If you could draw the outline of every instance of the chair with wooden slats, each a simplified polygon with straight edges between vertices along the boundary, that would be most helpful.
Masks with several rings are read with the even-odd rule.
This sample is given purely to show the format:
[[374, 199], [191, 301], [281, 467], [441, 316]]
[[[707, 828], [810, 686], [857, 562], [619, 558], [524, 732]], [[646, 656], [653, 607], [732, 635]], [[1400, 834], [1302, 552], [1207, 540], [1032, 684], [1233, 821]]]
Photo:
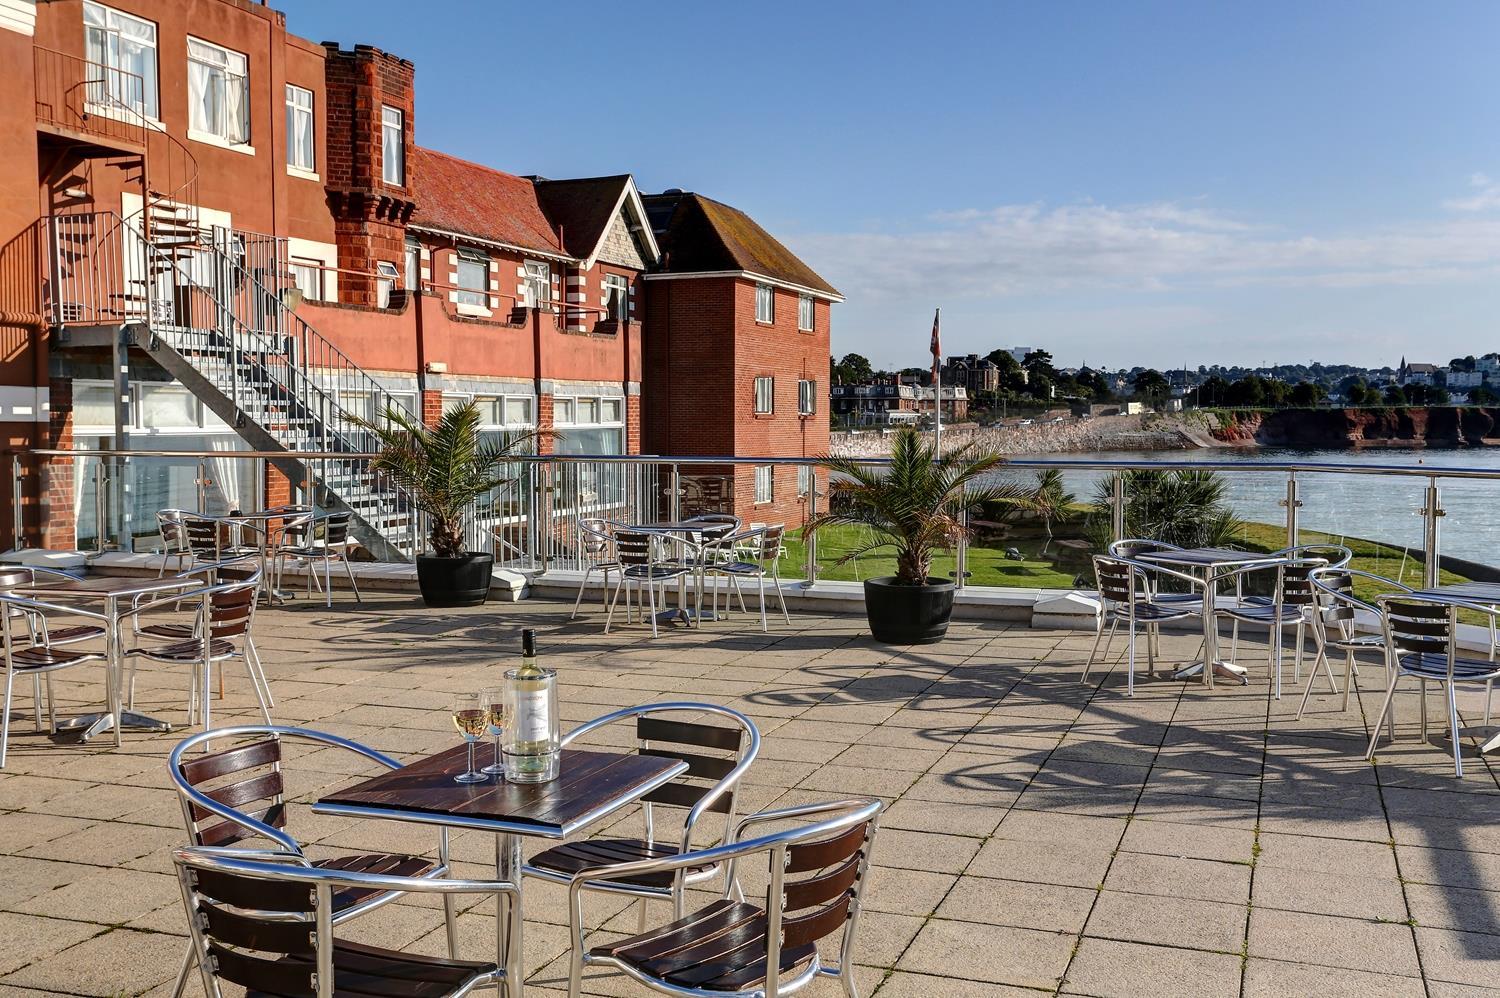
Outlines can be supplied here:
[[[579, 998], [585, 967], [610, 967], [657, 991], [678, 996], [770, 998], [796, 993], [822, 976], [838, 978], [848, 998], [856, 998], [854, 951], [861, 898], [868, 882], [871, 851], [882, 805], [880, 801], [857, 799], [762, 812], [738, 822], [731, 843], [699, 852], [605, 868], [579, 870], [570, 881], [569, 908], [573, 947], [569, 981], [569, 998]], [[643, 876], [679, 876], [682, 871], [707, 864], [724, 865], [731, 881], [737, 868], [759, 857], [766, 859], [768, 882], [762, 903], [732, 899], [728, 883], [722, 898], [660, 927], [592, 949], [584, 948], [582, 893], [601, 881], [638, 879]], [[802, 821], [799, 826], [750, 839], [745, 832], [759, 825], [783, 825]], [[817, 944], [837, 936], [837, 960], [827, 963]]]
[[[673, 857], [730, 835], [735, 820], [740, 780], [758, 755], [760, 740], [758, 729], [746, 715], [719, 705], [688, 702], [669, 702], [626, 708], [585, 723], [562, 737], [564, 747], [606, 726], [633, 720], [640, 754], [686, 761], [689, 768], [683, 776], [643, 796], [644, 836], [639, 838], [600, 838], [564, 843], [536, 854], [522, 870], [525, 875], [567, 884], [579, 870], [604, 865]], [[722, 871], [715, 863], [683, 868], [675, 874], [653, 874], [601, 881], [596, 889], [640, 898], [642, 928], [645, 924], [647, 900], [669, 898], [680, 915], [684, 886], [710, 880]], [[657, 835], [655, 808], [662, 806], [688, 810], [680, 837], [672, 841]], [[725, 821], [718, 836], [699, 827], [704, 816], [723, 815]], [[697, 718], [705, 716], [728, 720], [732, 726], [701, 723]]]
[[1361, 612], [1378, 620], [1380, 609], [1355, 593], [1356, 580], [1384, 593], [1410, 593], [1413, 587], [1376, 574], [1346, 567], [1329, 567], [1313, 568], [1308, 577], [1317, 600], [1313, 618], [1313, 633], [1318, 653], [1296, 716], [1299, 721], [1306, 711], [1315, 683], [1317, 667], [1322, 664], [1332, 692], [1339, 692], [1329, 657], [1330, 651], [1342, 651], [1345, 657], [1344, 682], [1341, 710], [1349, 710], [1353, 682], [1358, 675], [1355, 657], [1358, 652], [1385, 652], [1384, 634], [1360, 632], [1355, 625]]
[[[33, 708], [37, 731], [43, 730], [42, 715], [43, 685], [45, 681], [47, 710], [51, 729], [57, 726], [51, 678], [52, 673], [81, 664], [106, 659], [104, 652], [79, 650], [71, 646], [89, 637], [102, 636], [108, 619], [102, 614], [17, 596], [0, 584], [0, 665], [4, 680], [3, 698], [0, 702], [0, 770], [4, 767], [8, 748], [11, 713], [17, 677], [32, 678]], [[84, 618], [89, 623], [53, 628], [49, 619], [60, 617]], [[3, 575], [13, 586], [32, 581], [29, 574], [23, 579], [17, 577], [32, 570], [6, 571]]]
[[[242, 851], [246, 840], [267, 839], [275, 851], [320, 869], [351, 874], [423, 879], [442, 878], [449, 872], [449, 842], [446, 828], [439, 832], [437, 861], [403, 854], [369, 853], [307, 861], [298, 842], [288, 831], [282, 744], [288, 740], [330, 746], [360, 755], [387, 769], [401, 768], [399, 762], [360, 743], [311, 729], [263, 725], [250, 725], [199, 733], [174, 747], [169, 763], [170, 775], [177, 789], [191, 846]], [[373, 910], [397, 898], [402, 890], [367, 884], [340, 884], [331, 895], [331, 918], [335, 925]], [[457, 941], [453, 898], [445, 898], [445, 915], [450, 956], [457, 953]], [[237, 740], [233, 747], [192, 759], [188, 756], [210, 740]], [[195, 951], [190, 947], [179, 976], [176, 994], [180, 996], [195, 963]]]
[[1382, 725], [1390, 719], [1392, 740], [1394, 736], [1393, 697], [1402, 679], [1417, 678], [1420, 690], [1420, 735], [1426, 742], [1428, 724], [1426, 691], [1429, 680], [1444, 685], [1453, 758], [1457, 777], [1463, 776], [1461, 728], [1456, 701], [1458, 682], [1492, 683], [1500, 677], [1500, 663], [1493, 657], [1470, 657], [1461, 654], [1457, 642], [1458, 614], [1463, 611], [1482, 617], [1491, 627], [1500, 615], [1500, 610], [1458, 600], [1403, 594], [1384, 594], [1374, 601], [1380, 611], [1388, 664], [1388, 688], [1379, 714], [1371, 727], [1372, 736], [1365, 758], [1372, 758], [1379, 742]]
[[351, 890], [393, 896], [408, 893], [440, 894], [450, 906], [459, 895], [506, 894], [512, 906], [519, 896], [514, 883], [427, 878], [302, 866], [290, 855], [245, 856], [207, 848], [185, 848], [173, 852], [190, 930], [190, 956], [199, 968], [207, 995], [221, 998], [221, 983], [229, 983], [251, 995], [274, 995], [289, 998], [332, 998], [336, 995], [367, 995], [388, 998], [441, 998], [503, 983], [498, 937], [496, 960], [485, 962], [423, 956], [337, 939], [332, 928], [343, 920], [338, 914], [338, 895]]
[[[197, 617], [190, 636], [160, 644], [144, 642], [123, 652], [130, 669], [129, 684], [133, 691], [135, 658], [166, 664], [188, 665], [191, 674], [188, 706], [189, 724], [201, 716], [205, 731], [212, 727], [211, 689], [214, 666], [233, 659], [242, 659], [265, 723], [271, 723], [269, 686], [251, 636], [260, 583], [258, 569], [247, 578], [205, 586], [182, 594], [173, 594], [173, 599], [189, 605], [197, 604]], [[141, 605], [120, 615], [121, 619], [138, 616], [153, 609], [155, 605]], [[171, 637], [166, 632], [152, 637]]]

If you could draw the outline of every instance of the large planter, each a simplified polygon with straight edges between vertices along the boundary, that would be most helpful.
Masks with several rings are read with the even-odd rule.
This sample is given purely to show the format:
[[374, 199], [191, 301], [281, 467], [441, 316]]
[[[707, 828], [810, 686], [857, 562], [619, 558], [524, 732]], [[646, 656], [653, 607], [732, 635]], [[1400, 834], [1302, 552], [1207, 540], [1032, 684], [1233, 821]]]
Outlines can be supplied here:
[[864, 586], [867, 616], [872, 635], [877, 641], [893, 644], [926, 644], [941, 640], [945, 635], [952, 612], [955, 587], [954, 581], [929, 578], [926, 585], [898, 585], [893, 576], [866, 580]]
[[469, 552], [456, 558], [421, 555], [417, 556], [417, 572], [420, 590], [425, 604], [431, 607], [451, 607], [480, 605], [486, 601], [490, 588], [494, 558], [490, 553]]

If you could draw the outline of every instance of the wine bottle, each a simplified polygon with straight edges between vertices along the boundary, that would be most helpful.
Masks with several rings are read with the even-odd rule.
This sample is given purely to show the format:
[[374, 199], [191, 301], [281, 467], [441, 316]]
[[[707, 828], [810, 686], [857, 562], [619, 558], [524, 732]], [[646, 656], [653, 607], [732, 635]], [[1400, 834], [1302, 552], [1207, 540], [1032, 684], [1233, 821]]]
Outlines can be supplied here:
[[522, 661], [519, 668], [507, 672], [506, 696], [509, 725], [506, 731], [504, 751], [507, 780], [519, 783], [540, 783], [556, 779], [560, 766], [560, 732], [556, 696], [556, 672], [541, 666], [537, 659], [534, 629], [525, 629], [522, 633]]

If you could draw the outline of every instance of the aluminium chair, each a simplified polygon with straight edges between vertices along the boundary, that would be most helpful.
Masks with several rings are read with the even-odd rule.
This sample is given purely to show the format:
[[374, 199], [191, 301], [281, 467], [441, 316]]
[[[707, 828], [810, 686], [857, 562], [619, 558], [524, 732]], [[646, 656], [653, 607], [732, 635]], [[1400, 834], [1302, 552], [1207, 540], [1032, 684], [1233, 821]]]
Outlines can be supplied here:
[[[1306, 634], [1310, 619], [1317, 611], [1319, 601], [1309, 577], [1313, 570], [1330, 565], [1322, 557], [1247, 565], [1218, 577], [1220, 581], [1235, 579], [1237, 597], [1230, 604], [1217, 606], [1212, 610], [1215, 628], [1221, 619], [1228, 618], [1234, 625], [1230, 661], [1234, 660], [1237, 652], [1239, 624], [1247, 622], [1268, 627], [1267, 665], [1272, 677], [1274, 699], [1280, 700], [1282, 692], [1283, 633], [1288, 628], [1294, 628], [1294, 681], [1299, 681]], [[1243, 582], [1248, 575], [1274, 573], [1273, 589], [1270, 596], [1241, 597]]]
[[[669, 995], [708, 998], [776, 998], [797, 993], [822, 977], [837, 978], [848, 998], [858, 998], [854, 974], [861, 902], [870, 877], [870, 857], [883, 803], [869, 799], [854, 799], [761, 812], [739, 821], [729, 843], [699, 852], [580, 870], [569, 881], [569, 917], [572, 946], [568, 998], [581, 996], [585, 967], [607, 967], [652, 990]], [[685, 870], [709, 864], [725, 864], [729, 879], [722, 897], [666, 924], [625, 939], [586, 949], [583, 894], [597, 883], [653, 876], [676, 878]], [[765, 863], [766, 891], [754, 902], [732, 896], [737, 870], [758, 860]], [[837, 959], [825, 965], [818, 943], [837, 937]], [[767, 825], [784, 826], [795, 821], [801, 824], [747, 838], [747, 832]]]
[[169, 561], [176, 559], [176, 571], [181, 572], [194, 562], [196, 556], [188, 543], [188, 537], [186, 527], [182, 521], [180, 511], [174, 510], [163, 510], [156, 514], [161, 545], [161, 560], [157, 578], [163, 578]]
[[1411, 587], [1376, 574], [1344, 567], [1314, 568], [1309, 576], [1317, 600], [1313, 614], [1313, 633], [1318, 653], [1296, 716], [1300, 720], [1305, 712], [1313, 690], [1318, 665], [1322, 664], [1332, 692], [1339, 693], [1329, 658], [1329, 650], [1344, 653], [1344, 683], [1341, 711], [1349, 710], [1352, 687], [1358, 674], [1356, 654], [1362, 651], [1385, 651], [1385, 639], [1383, 631], [1361, 633], [1356, 626], [1358, 614], [1365, 613], [1374, 621], [1379, 621], [1380, 612], [1377, 606], [1357, 596], [1354, 589], [1356, 579], [1368, 580], [1382, 593], [1413, 592]]
[[[0, 708], [0, 770], [5, 766], [16, 677], [32, 678], [33, 709], [37, 730], [42, 731], [42, 689], [45, 682], [47, 708], [50, 726], [56, 728], [55, 705], [51, 679], [52, 673], [86, 663], [107, 659], [102, 651], [81, 650], [73, 646], [85, 638], [67, 635], [79, 626], [104, 634], [108, 621], [103, 614], [22, 597], [0, 589], [0, 636], [3, 646], [4, 696]], [[56, 617], [80, 617], [97, 623], [54, 629], [49, 626], [49, 615]], [[115, 708], [115, 692], [106, 682], [106, 710]], [[61, 634], [55, 645], [51, 634]], [[3, 575], [8, 578], [17, 573], [7, 572]]]
[[1372, 728], [1372, 736], [1365, 758], [1372, 758], [1379, 742], [1382, 725], [1389, 722], [1394, 741], [1394, 695], [1403, 678], [1417, 678], [1420, 696], [1420, 733], [1426, 741], [1428, 718], [1426, 688], [1428, 681], [1440, 683], [1445, 691], [1455, 773], [1459, 778], [1463, 775], [1461, 734], [1456, 695], [1459, 682], [1485, 683], [1487, 695], [1490, 686], [1500, 675], [1500, 665], [1492, 657], [1476, 658], [1462, 654], [1457, 645], [1458, 612], [1467, 611], [1492, 619], [1500, 615], [1496, 608], [1458, 601], [1403, 593], [1381, 595], [1374, 601], [1380, 612], [1387, 653], [1388, 690]]
[[449, 905], [459, 895], [490, 894], [505, 896], [511, 906], [520, 900], [515, 883], [414, 877], [301, 865], [295, 856], [260, 850], [248, 852], [188, 846], [173, 853], [189, 929], [191, 950], [208, 996], [220, 998], [222, 982], [235, 986], [235, 993], [320, 998], [348, 995], [429, 998], [465, 995], [478, 987], [501, 987], [506, 977], [500, 966], [504, 939], [497, 935], [495, 960], [488, 962], [430, 957], [341, 940], [335, 935], [337, 894], [346, 891], [440, 895]]
[[579, 540], [577, 549], [585, 567], [573, 609], [569, 619], [576, 619], [588, 581], [593, 573], [598, 572], [602, 575], [605, 606], [609, 606], [610, 582], [611, 573], [621, 571], [621, 566], [614, 552], [614, 539], [608, 531], [607, 520], [595, 517], [580, 517], [577, 522]]
[[[731, 552], [733, 556], [726, 560], [707, 562], [706, 572], [714, 577], [713, 608], [717, 614], [718, 577], [729, 579], [734, 594], [739, 600], [742, 614], [748, 612], [740, 585], [740, 579], [752, 580], [756, 583], [759, 597], [759, 609], [763, 633], [768, 630], [766, 607], [767, 582], [777, 599], [785, 621], [791, 624], [779, 575], [779, 565], [784, 549], [785, 524], [768, 524], [720, 538], [712, 547]], [[726, 593], [726, 610], [730, 604]]]
[[[684, 760], [690, 766], [684, 775], [642, 797], [643, 837], [609, 837], [562, 843], [537, 854], [522, 868], [525, 875], [566, 884], [579, 870], [603, 863], [619, 863], [675, 856], [729, 836], [736, 818], [740, 783], [759, 753], [760, 737], [756, 724], [740, 712], [709, 703], [665, 702], [621, 709], [590, 721], [567, 733], [562, 740], [563, 747], [611, 725], [632, 722], [640, 754]], [[644, 930], [647, 901], [654, 899], [672, 900], [676, 914], [681, 916], [684, 886], [699, 884], [724, 872], [719, 864], [710, 863], [681, 869], [676, 876], [645, 875], [584, 884], [584, 888], [621, 894], [640, 899], [640, 928]], [[680, 835], [672, 838], [658, 834], [656, 807], [687, 809]], [[705, 816], [723, 814], [724, 825], [717, 836], [703, 829]], [[704, 716], [728, 720], [730, 725], [707, 724], [697, 719]]]
[[[610, 633], [613, 615], [621, 590], [625, 589], [627, 622], [629, 618], [630, 588], [633, 584], [637, 591], [637, 602], [644, 613], [648, 605], [653, 636], [658, 636], [657, 611], [657, 590], [668, 582], [680, 580], [693, 571], [693, 567], [681, 561], [664, 559], [659, 552], [659, 534], [616, 527], [613, 531], [616, 555], [622, 569], [611, 598], [605, 624], [605, 634]], [[665, 591], [662, 592], [662, 602], [665, 609]], [[643, 590], [647, 600], [639, 599]]]
[[1133, 561], [1127, 558], [1096, 555], [1093, 560], [1101, 608], [1096, 618], [1096, 636], [1080, 681], [1086, 683], [1096, 658], [1107, 621], [1109, 634], [1104, 644], [1105, 658], [1120, 622], [1127, 623], [1127, 696], [1133, 696], [1136, 666], [1136, 636], [1139, 625], [1145, 629], [1149, 675], [1154, 675], [1159, 643], [1160, 624], [1202, 615], [1202, 595], [1176, 594], [1171, 602], [1159, 601], [1151, 586], [1150, 578], [1157, 573], [1182, 580], [1191, 585], [1200, 584], [1192, 576], [1162, 567]]
[[[169, 773], [179, 797], [190, 846], [242, 850], [246, 841], [260, 841], [299, 865], [354, 875], [376, 874], [409, 880], [432, 880], [445, 877], [450, 870], [448, 830], [440, 829], [437, 861], [403, 854], [377, 852], [308, 860], [301, 845], [288, 830], [288, 809], [285, 795], [284, 744], [294, 742], [344, 751], [371, 761], [388, 770], [401, 767], [399, 762], [355, 741], [311, 729], [269, 725], [245, 725], [197, 734], [177, 744], [169, 757]], [[408, 889], [397, 884], [369, 883], [336, 885], [331, 894], [330, 922], [337, 925], [377, 909], [399, 897]], [[445, 924], [450, 957], [457, 953], [454, 899], [445, 896]], [[179, 974], [175, 996], [181, 995], [199, 954], [190, 944]], [[234, 742], [230, 748], [194, 758], [188, 758], [212, 739]]]
[[[348, 512], [336, 512], [312, 520], [307, 526], [308, 533], [304, 544], [279, 546], [276, 553], [276, 571], [277, 589], [288, 558], [306, 568], [308, 575], [307, 593], [310, 599], [315, 586], [325, 594], [325, 605], [331, 607], [332, 588], [331, 583], [333, 562], [339, 562], [343, 564], [357, 602], [362, 600], [349, 556], [351, 550], [358, 544], [350, 535], [352, 514]], [[317, 565], [323, 568], [323, 581], [319, 584], [317, 576]]]

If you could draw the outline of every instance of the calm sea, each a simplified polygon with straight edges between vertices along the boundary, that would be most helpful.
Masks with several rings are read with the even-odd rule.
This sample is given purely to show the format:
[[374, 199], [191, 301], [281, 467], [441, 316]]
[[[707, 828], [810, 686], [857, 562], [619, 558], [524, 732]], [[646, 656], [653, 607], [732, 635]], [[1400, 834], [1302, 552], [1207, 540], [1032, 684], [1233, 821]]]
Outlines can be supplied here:
[[[1143, 461], [1165, 464], [1184, 461], [1215, 461], [1238, 466], [1225, 474], [1230, 501], [1242, 519], [1284, 524], [1285, 472], [1255, 471], [1256, 464], [1287, 462], [1432, 469], [1453, 468], [1494, 470], [1500, 476], [1500, 448], [1468, 450], [1417, 450], [1309, 451], [1285, 449], [1127, 452], [1057, 455], [1057, 459]], [[1299, 473], [1297, 477], [1302, 503], [1299, 524], [1304, 529], [1380, 540], [1400, 547], [1421, 548], [1423, 533], [1421, 510], [1427, 480], [1422, 477], [1374, 476], [1365, 474]], [[1500, 479], [1492, 480], [1438, 479], [1441, 504], [1447, 515], [1441, 521], [1440, 550], [1448, 555], [1490, 565], [1500, 565]], [[1069, 470], [1063, 478], [1081, 501], [1090, 498], [1101, 473]]]

